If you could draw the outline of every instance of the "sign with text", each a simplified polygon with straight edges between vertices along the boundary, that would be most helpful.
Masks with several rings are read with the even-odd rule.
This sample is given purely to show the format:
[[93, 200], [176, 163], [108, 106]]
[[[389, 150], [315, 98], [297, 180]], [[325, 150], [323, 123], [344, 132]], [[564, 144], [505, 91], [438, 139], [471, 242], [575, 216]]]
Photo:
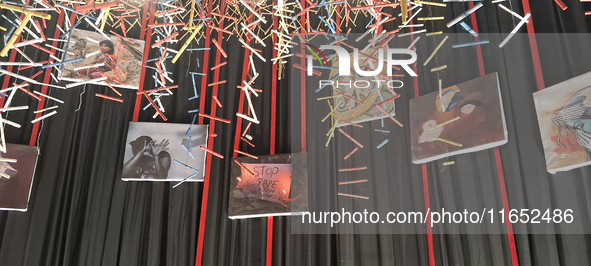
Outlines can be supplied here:
[[251, 171], [242, 168], [241, 177], [241, 182], [239, 182], [237, 187], [242, 189], [243, 193], [248, 197], [250, 197], [275, 202], [286, 206], [286, 201], [289, 197], [291, 182], [291, 164], [254, 164], [244, 163], [243, 165]]

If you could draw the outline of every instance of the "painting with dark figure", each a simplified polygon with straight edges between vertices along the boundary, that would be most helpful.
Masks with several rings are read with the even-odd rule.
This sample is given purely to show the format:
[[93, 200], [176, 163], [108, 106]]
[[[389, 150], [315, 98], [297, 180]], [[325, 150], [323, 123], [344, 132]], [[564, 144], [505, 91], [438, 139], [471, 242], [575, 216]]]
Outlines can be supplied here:
[[[113, 42], [109, 40], [102, 40], [99, 44], [100, 51], [97, 55], [93, 57], [93, 60], [89, 64], [94, 67], [78, 70], [77, 72], [82, 75], [86, 76], [88, 78], [98, 78], [106, 72], [115, 70], [115, 65], [116, 61], [107, 55], [114, 55], [114, 50], [115, 50]], [[104, 65], [99, 67], [94, 66], [94, 65], [102, 63]]]
[[112, 86], [124, 88], [135, 89], [139, 89], [140, 74], [142, 66], [141, 62], [143, 58], [144, 41], [115, 35], [111, 35], [105, 34], [108, 38], [103, 35], [96, 32], [74, 29], [71, 37], [66, 60], [81, 58], [85, 59], [64, 65], [62, 70], [59, 72], [58, 79], [68, 81], [77, 82], [104, 77], [108, 78], [104, 81], [98, 82], [99, 85], [106, 83]]
[[141, 136], [129, 143], [133, 153], [133, 157], [124, 164], [122, 176], [126, 178], [153, 179], [166, 179], [171, 165], [171, 155], [167, 152], [169, 141], [164, 138], [158, 145], [150, 136]]
[[129, 127], [122, 171], [122, 179], [126, 181], [180, 181], [194, 175], [186, 181], [203, 181], [203, 177], [205, 162], [205, 151], [198, 146], [207, 146], [208, 126], [204, 125], [175, 124], [171, 123], [131, 122]]
[[230, 219], [238, 219], [273, 216], [295, 215], [308, 210], [308, 180], [307, 157], [305, 153], [289, 154], [258, 156], [259, 160], [248, 157], [232, 158], [230, 189], [230, 194], [228, 204], [228, 215]]
[[420, 164], [455, 155], [478, 151], [502, 145], [507, 142], [507, 133], [499, 86], [497, 72], [459, 84], [415, 98], [410, 101], [410, 119], [411, 143], [413, 163]]
[[31, 192], [33, 179], [35, 173], [38, 156], [38, 148], [34, 146], [11, 144], [6, 144], [7, 152], [0, 154], [1, 161], [0, 164], [0, 210], [9, 210], [26, 211]]
[[591, 72], [590, 72], [534, 93], [534, 98], [541, 136], [544, 148], [548, 172], [553, 173], [564, 171], [591, 164]]

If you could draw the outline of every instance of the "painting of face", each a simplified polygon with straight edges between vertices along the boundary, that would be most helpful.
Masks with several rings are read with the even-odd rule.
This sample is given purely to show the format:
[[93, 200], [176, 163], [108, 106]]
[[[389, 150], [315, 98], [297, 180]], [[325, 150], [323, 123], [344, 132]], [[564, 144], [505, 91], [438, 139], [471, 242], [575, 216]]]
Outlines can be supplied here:
[[421, 96], [410, 101], [410, 114], [411, 144], [413, 163], [423, 163], [459, 154], [476, 151], [501, 145], [507, 142], [507, 134], [501, 100], [497, 74], [494, 73], [443, 89], [441, 94], [437, 91]]
[[102, 53], [106, 53], [110, 51], [111, 49], [108, 45], [103, 43], [103, 44], [100, 45], [100, 49]]

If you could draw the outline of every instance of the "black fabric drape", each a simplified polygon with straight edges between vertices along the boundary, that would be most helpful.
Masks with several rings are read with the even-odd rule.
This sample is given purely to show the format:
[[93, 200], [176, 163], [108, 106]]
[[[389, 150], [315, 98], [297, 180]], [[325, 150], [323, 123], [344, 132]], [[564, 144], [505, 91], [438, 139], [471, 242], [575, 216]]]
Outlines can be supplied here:
[[[109, 88], [89, 85], [66, 90], [50, 89], [52, 95], [65, 101], [56, 115], [43, 122], [38, 144], [41, 150], [28, 211], [24, 213], [0, 211], [0, 265], [195, 265], [198, 230], [205, 230], [204, 265], [264, 265], [266, 249], [266, 219], [227, 220], [227, 206], [230, 167], [239, 97], [244, 52], [234, 36], [224, 40], [223, 46], [228, 55], [228, 65], [221, 68], [220, 79], [229, 81], [218, 89], [218, 97], [223, 104], [216, 116], [232, 120], [232, 124], [216, 123], [214, 150], [226, 156], [224, 160], [212, 158], [206, 228], [199, 228], [203, 188], [203, 183], [186, 183], [175, 189], [168, 183], [137, 183], [120, 181], [120, 175], [128, 123], [132, 117], [136, 91], [121, 90], [125, 102], [121, 104], [97, 98], [95, 92], [110, 95]], [[546, 174], [532, 94], [537, 89], [527, 36], [516, 36], [503, 51], [503, 58], [497, 57], [491, 46], [482, 46], [486, 73], [504, 69], [500, 79], [510, 142], [500, 148], [510, 206], [522, 208], [548, 207], [577, 209], [579, 215], [589, 218], [589, 167], [554, 175]], [[273, 265], [429, 265], [427, 235], [291, 235], [290, 227], [293, 218], [277, 216], [274, 220]], [[451, 167], [442, 173], [440, 164], [428, 163], [429, 188], [432, 207], [456, 202], [459, 207], [469, 199], [487, 198], [497, 209], [502, 208], [497, 170], [492, 149], [452, 158], [462, 167]], [[300, 144], [291, 129], [292, 119], [298, 119], [292, 99], [299, 89], [291, 86], [293, 77], [286, 76], [280, 81], [271, 80], [272, 65], [255, 60], [260, 75], [255, 85], [264, 92], [252, 101], [262, 123], [250, 129], [256, 148], [241, 144], [240, 149], [253, 154], [269, 154], [271, 112], [277, 113], [276, 153], [300, 152]], [[587, 235], [561, 234], [558, 230], [552, 234], [515, 234], [520, 265], [591, 265], [591, 241]], [[435, 265], [511, 265], [511, 255], [506, 234], [491, 235], [434, 235]], [[583, 35], [578, 42], [553, 35], [538, 35], [545, 83], [549, 86], [591, 70]], [[407, 130], [401, 129], [391, 137], [392, 146], [387, 157], [402, 167], [399, 171], [382, 179], [393, 191], [391, 206], [423, 207], [422, 180], [419, 166], [410, 163]], [[574, 0], [563, 0], [569, 8], [564, 12], [552, 1], [530, 1], [535, 32], [546, 33], [588, 32], [590, 21], [583, 14], [591, 5]], [[212, 103], [208, 100], [205, 107], [187, 99], [192, 96], [192, 83], [187, 71], [202, 71], [196, 65], [197, 58], [202, 59], [202, 52], [189, 53], [169, 68], [179, 86], [174, 95], [164, 100], [168, 122], [190, 123], [193, 117], [186, 111], [198, 108], [209, 114]], [[516, 24], [510, 15], [488, 1], [477, 14], [479, 32], [505, 33], [496, 37], [501, 40]], [[480, 76], [475, 53], [441, 53], [441, 61], [463, 70], [444, 79], [447, 86]], [[34, 115], [31, 111], [10, 112], [8, 118], [24, 126], [20, 129], [6, 128], [8, 143], [29, 143]], [[448, 8], [428, 7], [422, 12], [451, 19], [467, 9], [467, 3], [448, 3]], [[402, 99], [397, 100], [397, 117], [408, 124], [408, 101], [414, 97], [411, 79], [407, 79]], [[420, 95], [436, 90], [437, 86], [433, 74], [419, 76]], [[19, 91], [12, 104], [34, 106], [38, 103]], [[277, 82], [277, 110], [271, 110], [271, 82]], [[502, 3], [523, 15], [521, 1], [510, 0]], [[35, 61], [45, 61], [47, 56], [42, 52], [25, 48]], [[140, 121], [152, 121], [153, 108], [140, 112]], [[267, 39], [267, 48], [257, 45], [267, 58], [271, 58], [271, 40]], [[445, 30], [442, 23], [426, 23], [429, 30]], [[308, 150], [325, 145], [308, 138]], [[362, 18], [352, 32], [364, 32]], [[19, 72], [30, 76], [39, 70], [32, 69]], [[153, 80], [147, 77], [145, 88], [153, 88]], [[52, 35], [56, 19], [49, 23], [48, 32]], [[210, 100], [212, 88], [208, 88], [204, 97]], [[375, 182], [371, 190], [384, 192]], [[326, 198], [337, 202], [334, 191]], [[334, 175], [328, 175], [326, 182], [335, 182]], [[437, 43], [427, 43], [425, 49], [432, 49]], [[209, 71], [208, 83], [213, 82], [213, 72]], [[214, 66], [215, 58], [212, 54], [209, 65]], [[40, 90], [40, 86], [31, 86], [31, 90]], [[142, 107], [148, 102], [142, 98]]]

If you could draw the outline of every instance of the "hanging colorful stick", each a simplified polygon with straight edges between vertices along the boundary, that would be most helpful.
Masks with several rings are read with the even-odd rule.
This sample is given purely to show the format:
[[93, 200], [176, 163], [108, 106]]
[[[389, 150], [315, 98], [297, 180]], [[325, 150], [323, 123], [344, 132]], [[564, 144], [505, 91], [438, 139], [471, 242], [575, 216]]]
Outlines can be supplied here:
[[447, 40], [450, 37], [446, 35], [438, 45], [432, 53], [427, 59], [424, 63], [423, 65], [426, 66], [439, 50]]
[[38, 118], [31, 121], [32, 124], [33, 122], [33, 124], [40, 121], [45, 119], [51, 116], [56, 114], [57, 112], [58, 111], [53, 111], [53, 112], [46, 114]]
[[344, 196], [353, 198], [369, 200], [369, 197], [356, 195], [352, 194], [343, 193], [339, 192], [338, 195], [340, 196]]
[[28, 23], [33, 16], [38, 17], [45, 19], [51, 19], [51, 15], [34, 11], [31, 11], [25, 8], [18, 7], [10, 5], [4, 4], [0, 4], [0, 9], [6, 9], [18, 12], [25, 14], [25, 18], [21, 21], [19, 26], [15, 30], [12, 35], [12, 36], [6, 44], [4, 48], [0, 52], [0, 56], [3, 57], [7, 56], [8, 50], [12, 47], [19, 37], [22, 31]]
[[361, 180], [345, 181], [337, 183], [340, 185], [344, 185], [355, 184], [368, 182], [368, 179], [361, 179]]
[[341, 128], [337, 129], [344, 135], [358, 146], [361, 148], [364, 148], [364, 146], [359, 142], [347, 133]]
[[200, 146], [200, 148], [204, 150], [209, 153], [210, 153], [215, 156], [221, 159], [225, 158], [224, 157], [224, 156], [209, 149], [203, 146]]
[[343, 168], [339, 169], [339, 172], [346, 172], [355, 171], [366, 170], [369, 168], [366, 166], [362, 166], [364, 167], [348, 168]]
[[118, 102], [123, 103], [123, 99], [112, 97], [105, 95], [97, 93], [96, 92], [95, 96], [106, 99]]
[[361, 148], [359, 147], [355, 147], [353, 150], [346, 155], [345, 156], [343, 159], [346, 160], [350, 157]]

